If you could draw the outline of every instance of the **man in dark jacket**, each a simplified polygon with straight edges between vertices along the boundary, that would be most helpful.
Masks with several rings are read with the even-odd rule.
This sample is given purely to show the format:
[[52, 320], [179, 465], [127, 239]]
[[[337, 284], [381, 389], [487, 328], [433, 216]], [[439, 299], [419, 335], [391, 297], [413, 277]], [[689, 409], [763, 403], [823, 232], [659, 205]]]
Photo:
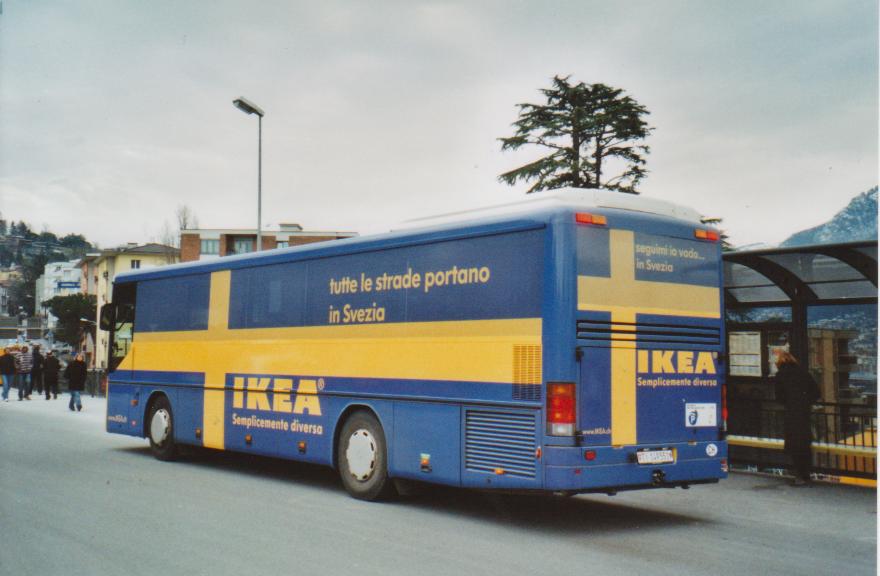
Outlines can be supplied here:
[[2, 401], [8, 402], [9, 390], [15, 375], [15, 360], [11, 348], [6, 348], [3, 355], [0, 358], [0, 377], [2, 377]]
[[776, 400], [785, 405], [785, 452], [792, 461], [795, 469], [795, 485], [803, 485], [809, 482], [812, 459], [811, 447], [812, 439], [811, 417], [813, 404], [819, 400], [820, 394], [817, 384], [808, 371], [803, 368], [789, 352], [778, 352], [776, 364], [778, 369], [776, 376]]
[[49, 350], [43, 365], [43, 377], [46, 400], [50, 400], [50, 392], [56, 400], [57, 399], [58, 389], [58, 380], [60, 368], [60, 362], [55, 356], [52, 350]]
[[87, 370], [82, 353], [77, 353], [75, 359], [68, 364], [64, 372], [64, 376], [68, 379], [68, 386], [71, 396], [69, 404], [69, 409], [74, 412], [74, 405], [76, 405], [76, 410], [81, 412], [82, 408], [80, 394], [84, 389], [86, 380]]
[[44, 358], [40, 351], [40, 346], [36, 343], [33, 348], [32, 386], [32, 388], [36, 390], [37, 394], [42, 394], [43, 390], [43, 366]]

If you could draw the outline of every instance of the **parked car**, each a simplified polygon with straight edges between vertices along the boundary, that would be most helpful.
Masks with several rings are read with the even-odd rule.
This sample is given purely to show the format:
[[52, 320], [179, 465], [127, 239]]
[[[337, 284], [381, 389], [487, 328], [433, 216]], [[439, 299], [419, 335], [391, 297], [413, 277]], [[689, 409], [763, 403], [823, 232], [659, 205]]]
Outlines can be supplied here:
[[58, 354], [68, 354], [68, 355], [73, 353], [73, 347], [68, 344], [55, 344], [54, 351]]

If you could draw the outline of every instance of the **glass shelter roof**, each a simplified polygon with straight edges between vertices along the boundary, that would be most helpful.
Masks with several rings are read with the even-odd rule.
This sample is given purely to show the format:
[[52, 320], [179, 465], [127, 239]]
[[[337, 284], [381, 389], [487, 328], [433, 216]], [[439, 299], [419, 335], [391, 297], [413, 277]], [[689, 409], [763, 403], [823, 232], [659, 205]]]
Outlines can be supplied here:
[[807, 304], [822, 304], [867, 301], [877, 302], [877, 240], [837, 244], [727, 252], [723, 254], [725, 296], [728, 307], [739, 305], [786, 305], [795, 302]]

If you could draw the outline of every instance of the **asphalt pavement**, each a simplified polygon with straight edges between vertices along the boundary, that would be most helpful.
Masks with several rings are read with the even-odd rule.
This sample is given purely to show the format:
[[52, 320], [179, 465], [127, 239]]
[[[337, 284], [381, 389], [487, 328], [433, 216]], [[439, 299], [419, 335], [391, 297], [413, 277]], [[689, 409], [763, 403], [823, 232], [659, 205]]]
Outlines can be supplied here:
[[0, 403], [0, 575], [232, 575], [241, 576], [287, 574], [429, 575], [434, 574], [546, 575], [633, 574], [681, 576], [723, 574], [876, 575], [877, 542], [876, 491], [836, 484], [796, 488], [779, 479], [738, 473], [717, 485], [570, 498], [502, 495], [435, 487], [391, 503], [365, 503], [350, 498], [331, 469], [264, 458], [204, 451], [175, 464], [153, 460], [145, 440], [107, 434], [103, 429], [104, 401], [86, 396], [82, 413], [68, 412], [66, 398]]

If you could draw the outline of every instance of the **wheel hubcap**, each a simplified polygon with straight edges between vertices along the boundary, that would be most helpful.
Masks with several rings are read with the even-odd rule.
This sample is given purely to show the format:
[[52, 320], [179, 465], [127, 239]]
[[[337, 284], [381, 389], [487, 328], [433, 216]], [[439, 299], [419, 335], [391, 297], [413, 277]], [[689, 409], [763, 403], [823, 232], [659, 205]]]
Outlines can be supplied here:
[[376, 442], [368, 430], [361, 429], [356, 431], [351, 435], [346, 452], [346, 458], [349, 471], [354, 478], [360, 481], [365, 481], [371, 477], [375, 469], [376, 459]]
[[170, 415], [166, 409], [159, 409], [153, 414], [150, 425], [150, 432], [151, 438], [155, 444], [162, 445], [166, 440], [168, 436], [170, 428]]

